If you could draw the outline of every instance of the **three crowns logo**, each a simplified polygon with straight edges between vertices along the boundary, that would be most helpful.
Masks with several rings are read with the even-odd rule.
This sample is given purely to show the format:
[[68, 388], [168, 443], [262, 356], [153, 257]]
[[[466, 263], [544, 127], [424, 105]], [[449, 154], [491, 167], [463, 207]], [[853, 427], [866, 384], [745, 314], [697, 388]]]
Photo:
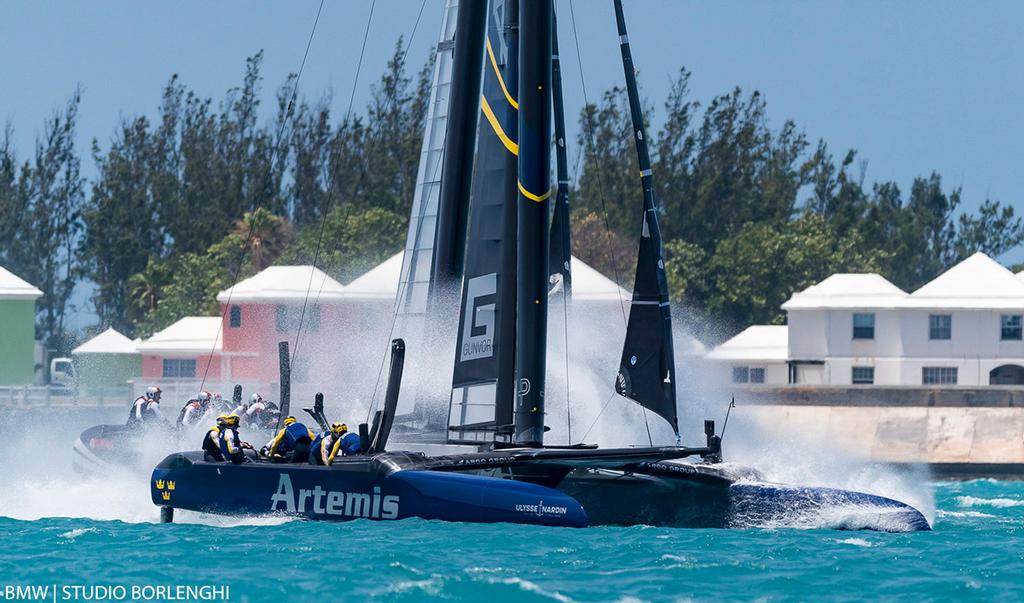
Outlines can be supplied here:
[[160, 490], [164, 489], [164, 481], [162, 480], [157, 480], [155, 483], [156, 488]]
[[162, 491], [161, 494], [163, 500], [168, 501], [170, 500], [171, 494], [169, 491]]

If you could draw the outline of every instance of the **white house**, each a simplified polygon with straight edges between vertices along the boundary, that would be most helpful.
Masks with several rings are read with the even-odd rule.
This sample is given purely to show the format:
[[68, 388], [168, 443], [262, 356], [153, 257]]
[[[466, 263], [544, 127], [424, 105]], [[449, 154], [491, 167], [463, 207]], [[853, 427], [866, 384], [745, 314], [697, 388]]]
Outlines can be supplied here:
[[[940, 386], [1024, 385], [1024, 280], [984, 254], [976, 253], [910, 294], [876, 274], [836, 274], [792, 296], [782, 307], [787, 313], [787, 327], [751, 327], [712, 351], [707, 357], [730, 368], [734, 382], [770, 384], [823, 385]], [[788, 370], [779, 371], [779, 362], [784, 362]], [[780, 344], [784, 336], [786, 343], [784, 354]]]

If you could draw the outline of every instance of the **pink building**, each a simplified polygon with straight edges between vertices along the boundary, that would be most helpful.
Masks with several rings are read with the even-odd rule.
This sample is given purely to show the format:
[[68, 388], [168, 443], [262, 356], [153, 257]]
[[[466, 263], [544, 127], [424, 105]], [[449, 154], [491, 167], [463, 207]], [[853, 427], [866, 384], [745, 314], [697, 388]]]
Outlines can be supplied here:
[[223, 318], [222, 331], [225, 381], [276, 384], [279, 372], [278, 345], [280, 341], [289, 341], [293, 361], [292, 374], [293, 387], [299, 392], [304, 391], [312, 375], [331, 375], [337, 358], [330, 351], [340, 344], [337, 326], [345, 321], [346, 313], [343, 304], [344, 287], [320, 270], [310, 266], [272, 266], [218, 294]]
[[[309, 383], [311, 375], [328, 377], [336, 372], [337, 355], [331, 352], [340, 345], [340, 329], [336, 326], [344, 322], [346, 313], [342, 304], [343, 286], [323, 272], [310, 266], [272, 266], [218, 294], [222, 315], [213, 317], [185, 317], [138, 345], [142, 358], [142, 380], [144, 384], [157, 383], [164, 389], [173, 388], [175, 397], [191, 396], [200, 383], [210, 391], [230, 392], [234, 383], [241, 383], [247, 392], [258, 391], [276, 400], [279, 375], [278, 342], [287, 340], [291, 347], [293, 363], [293, 391], [302, 396], [310, 395], [317, 384]], [[301, 324], [301, 336], [296, 339]]]
[[185, 382], [201, 379], [205, 373], [209, 378], [219, 379], [222, 372], [221, 360], [222, 356], [222, 345], [219, 337], [220, 321], [219, 317], [185, 317], [135, 346], [142, 357], [142, 377], [146, 382], [155, 381]]

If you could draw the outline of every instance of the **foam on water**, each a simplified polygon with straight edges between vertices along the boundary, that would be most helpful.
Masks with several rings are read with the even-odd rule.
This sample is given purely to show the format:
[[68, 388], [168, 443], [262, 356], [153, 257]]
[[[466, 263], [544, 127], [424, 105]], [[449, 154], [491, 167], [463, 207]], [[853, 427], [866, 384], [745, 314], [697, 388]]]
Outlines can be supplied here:
[[1024, 500], [1020, 500], [1007, 498], [982, 498], [971, 496], [960, 496], [956, 498], [958, 504], [962, 507], [970, 508], [975, 507], [985, 507], [1008, 508], [1024, 506]]
[[878, 545], [867, 540], [862, 538], [847, 538], [843, 539], [837, 539], [833, 541], [840, 544], [847, 544], [860, 547], [868, 548], [872, 548]]

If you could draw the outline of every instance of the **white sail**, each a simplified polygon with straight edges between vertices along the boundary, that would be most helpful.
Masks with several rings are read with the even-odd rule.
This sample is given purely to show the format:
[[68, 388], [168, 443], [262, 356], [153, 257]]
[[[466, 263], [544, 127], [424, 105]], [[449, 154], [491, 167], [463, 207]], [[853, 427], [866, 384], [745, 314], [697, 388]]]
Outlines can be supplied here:
[[[415, 189], [396, 302], [394, 336], [405, 339], [410, 366], [402, 385], [397, 415], [411, 413], [425, 376], [424, 363], [426, 315], [438, 213], [438, 205], [451, 84], [453, 55], [452, 50], [457, 18], [458, 0], [446, 0], [436, 52], [436, 58]], [[432, 371], [440, 367], [432, 366]]]

